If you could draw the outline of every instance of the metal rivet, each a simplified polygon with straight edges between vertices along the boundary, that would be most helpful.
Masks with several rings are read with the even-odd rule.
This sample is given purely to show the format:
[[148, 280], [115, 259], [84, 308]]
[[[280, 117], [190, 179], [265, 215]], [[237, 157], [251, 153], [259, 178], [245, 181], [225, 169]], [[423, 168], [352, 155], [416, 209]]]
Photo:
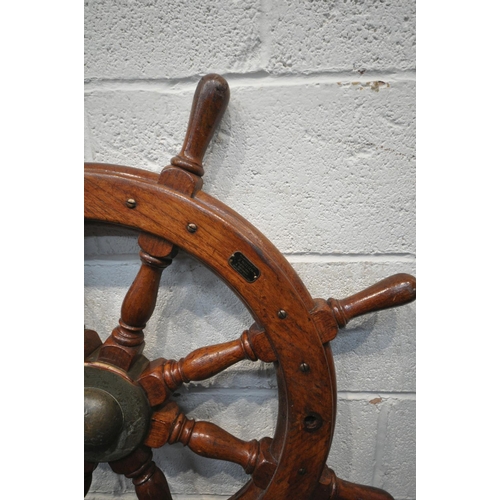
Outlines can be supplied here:
[[189, 223], [187, 226], [187, 230], [192, 233], [196, 232], [198, 228], [197, 229], [197, 225], [193, 223]]
[[299, 468], [298, 474], [300, 475], [304, 475], [306, 474], [306, 470], [305, 468], [301, 468], [300, 470]]
[[287, 317], [287, 312], [284, 310], [279, 310], [278, 313], [278, 317], [281, 319], [283, 319]]
[[300, 370], [305, 373], [310, 371], [310, 368], [308, 364], [304, 362], [303, 361], [300, 365]]
[[126, 201], [126, 205], [127, 207], [132, 209], [136, 207], [136, 200], [132, 198], [130, 198]]

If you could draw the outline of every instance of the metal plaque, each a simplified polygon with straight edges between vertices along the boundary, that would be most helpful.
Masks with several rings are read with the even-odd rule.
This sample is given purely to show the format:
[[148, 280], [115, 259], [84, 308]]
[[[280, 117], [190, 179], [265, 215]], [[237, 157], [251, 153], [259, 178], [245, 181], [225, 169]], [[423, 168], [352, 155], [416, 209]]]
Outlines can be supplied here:
[[260, 275], [259, 269], [244, 255], [241, 252], [237, 251], [230, 257], [228, 261], [231, 267], [243, 277], [247, 282], [252, 283], [258, 279]]

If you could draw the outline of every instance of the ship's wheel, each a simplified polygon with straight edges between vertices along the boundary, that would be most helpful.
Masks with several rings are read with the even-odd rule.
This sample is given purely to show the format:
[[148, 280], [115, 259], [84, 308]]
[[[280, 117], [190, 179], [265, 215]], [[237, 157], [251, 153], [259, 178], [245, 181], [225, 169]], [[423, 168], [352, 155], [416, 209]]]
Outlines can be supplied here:
[[[102, 164], [85, 164], [85, 222], [103, 222], [139, 230], [141, 268], [123, 301], [119, 323], [103, 344], [95, 331], [85, 328], [85, 495], [90, 487], [93, 471], [99, 462], [108, 462], [113, 472], [132, 478], [138, 499], [167, 500], [172, 499], [165, 476], [152, 460], [152, 449], [179, 442], [201, 456], [238, 463], [249, 476], [249, 480], [231, 499], [302, 500], [311, 499], [376, 500], [393, 498], [385, 491], [340, 480], [326, 464], [334, 431], [337, 396], [334, 365], [329, 343], [354, 316], [408, 303], [415, 299], [415, 277], [405, 274], [394, 275], [357, 294], [342, 300], [313, 299], [291, 266], [269, 240], [243, 218], [220, 202], [202, 191], [202, 157], [229, 101], [229, 86], [219, 75], [206, 75], [197, 86], [183, 149], [159, 175], [130, 167]], [[154, 310], [162, 273], [172, 261], [180, 248], [208, 267], [234, 291], [251, 313], [254, 323], [232, 341], [197, 349], [180, 360], [161, 359], [149, 360], [143, 356], [145, 326]], [[207, 379], [244, 359], [274, 363], [279, 391], [278, 414], [274, 436], [244, 442], [215, 424], [187, 418], [171, 396], [183, 384]]]

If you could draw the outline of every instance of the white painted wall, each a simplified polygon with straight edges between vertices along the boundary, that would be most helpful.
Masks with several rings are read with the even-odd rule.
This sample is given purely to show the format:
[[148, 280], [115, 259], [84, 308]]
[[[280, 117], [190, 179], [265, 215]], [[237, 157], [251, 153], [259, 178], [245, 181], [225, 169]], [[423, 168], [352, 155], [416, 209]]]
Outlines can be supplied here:
[[[414, 1], [303, 1], [295, 0], [135, 1], [89, 0], [85, 2], [85, 135], [85, 160], [129, 165], [159, 172], [181, 148], [195, 86], [202, 75], [213, 72], [223, 75], [231, 87], [231, 100], [217, 134], [206, 155], [204, 190], [233, 208], [264, 233], [290, 261], [314, 297], [342, 298], [396, 272], [415, 273], [415, 10]], [[354, 320], [333, 343], [338, 381], [339, 400], [336, 432], [328, 464], [344, 479], [385, 488], [398, 500], [415, 499], [415, 308], [414, 304]], [[163, 276], [157, 308], [146, 330], [147, 357], [181, 358], [197, 347], [234, 339], [253, 321], [234, 295], [208, 271], [182, 253]], [[179, 403], [189, 416], [212, 421], [245, 440], [273, 434], [276, 417], [276, 385], [272, 366], [247, 362], [237, 366], [207, 382], [191, 384], [180, 391]], [[123, 297], [138, 269], [136, 237], [122, 230], [106, 234], [95, 228], [86, 231], [85, 322], [105, 339], [117, 322]], [[227, 498], [247, 480], [240, 467], [202, 458], [177, 445], [155, 451], [155, 461], [165, 472], [176, 499]], [[88, 499], [135, 498], [130, 481], [114, 475], [105, 463], [96, 470]]]

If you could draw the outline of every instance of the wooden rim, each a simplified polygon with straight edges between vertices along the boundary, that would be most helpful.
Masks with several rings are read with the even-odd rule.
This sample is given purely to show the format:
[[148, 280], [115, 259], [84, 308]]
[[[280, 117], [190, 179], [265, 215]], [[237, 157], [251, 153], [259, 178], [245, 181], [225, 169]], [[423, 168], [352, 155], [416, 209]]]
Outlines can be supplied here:
[[[315, 303], [292, 267], [268, 239], [238, 214], [201, 190], [195, 197], [190, 197], [157, 183], [157, 174], [137, 169], [113, 165], [85, 164], [85, 220], [129, 227], [161, 237], [171, 242], [207, 266], [225, 282], [245, 304], [258, 326], [264, 329], [268, 340], [275, 354], [279, 396], [278, 420], [271, 450], [278, 465], [265, 491], [259, 488], [250, 481], [230, 498], [247, 499], [310, 498], [321, 476], [330, 448], [334, 430], [336, 410], [336, 390], [334, 364], [329, 345], [322, 343], [320, 334], [311, 316]], [[230, 257], [238, 252], [259, 270], [259, 277], [250, 283], [243, 272], [231, 266]], [[316, 424], [312, 428], [307, 424], [310, 418], [316, 418]], [[188, 231], [188, 224], [196, 224], [196, 232]], [[309, 368], [306, 372], [300, 368], [305, 362]], [[128, 204], [127, 200], [134, 200], [133, 208]]]

